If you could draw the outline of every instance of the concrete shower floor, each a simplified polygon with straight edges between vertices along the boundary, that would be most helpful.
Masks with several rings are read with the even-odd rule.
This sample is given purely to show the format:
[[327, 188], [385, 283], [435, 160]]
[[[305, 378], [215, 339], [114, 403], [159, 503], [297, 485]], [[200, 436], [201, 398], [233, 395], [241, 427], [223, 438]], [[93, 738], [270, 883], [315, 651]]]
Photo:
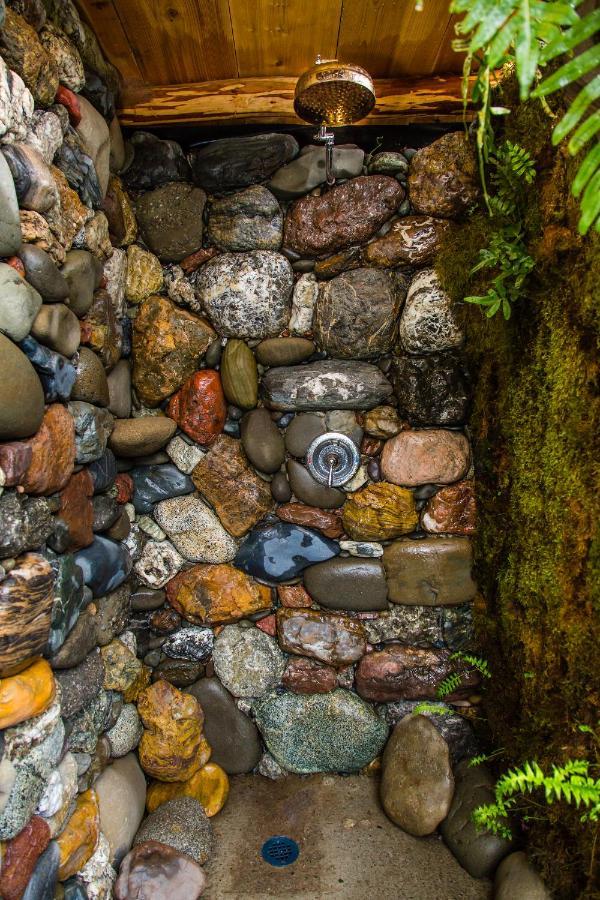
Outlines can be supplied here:
[[[212, 820], [216, 844], [214, 856], [206, 867], [208, 887], [203, 900], [278, 898], [313, 900], [330, 897], [339, 900], [488, 900], [491, 896], [491, 883], [472, 879], [458, 864], [440, 839], [434, 836], [420, 839], [406, 834], [389, 821], [379, 805], [376, 779], [364, 776], [347, 777], [316, 775], [308, 777], [289, 776], [279, 781], [271, 781], [260, 776], [237, 776], [232, 778], [229, 799], [223, 811]], [[300, 856], [295, 864], [278, 870], [263, 862], [260, 855], [261, 846], [268, 837], [278, 834], [287, 835], [300, 843]]]

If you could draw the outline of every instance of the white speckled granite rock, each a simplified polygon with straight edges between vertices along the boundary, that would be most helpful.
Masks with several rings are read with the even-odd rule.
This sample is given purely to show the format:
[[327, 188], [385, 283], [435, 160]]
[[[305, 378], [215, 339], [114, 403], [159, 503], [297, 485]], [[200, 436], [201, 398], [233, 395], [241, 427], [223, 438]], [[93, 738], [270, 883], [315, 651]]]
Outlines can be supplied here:
[[303, 335], [312, 332], [312, 323], [315, 305], [319, 294], [319, 286], [316, 277], [313, 273], [306, 273], [301, 276], [294, 286], [292, 302], [292, 310], [289, 325], [290, 334]]
[[213, 661], [216, 673], [223, 685], [236, 697], [261, 697], [280, 683], [285, 666], [285, 658], [276, 640], [258, 629], [235, 624], [224, 627], [215, 640], [213, 651]]
[[233, 559], [237, 551], [237, 542], [223, 527], [215, 513], [197, 496], [183, 496], [167, 499], [157, 504], [154, 510], [155, 519], [168, 535], [179, 552], [190, 562], [224, 563]]
[[184, 563], [184, 559], [169, 541], [148, 541], [145, 546], [139, 559], [135, 564], [134, 569], [139, 578], [149, 587], [160, 588], [176, 575]]
[[423, 269], [415, 276], [409, 288], [399, 325], [399, 339], [402, 347], [407, 353], [422, 354], [432, 353], [459, 347], [463, 342], [464, 334], [453, 312], [451, 299], [441, 288], [438, 277], [433, 269]]

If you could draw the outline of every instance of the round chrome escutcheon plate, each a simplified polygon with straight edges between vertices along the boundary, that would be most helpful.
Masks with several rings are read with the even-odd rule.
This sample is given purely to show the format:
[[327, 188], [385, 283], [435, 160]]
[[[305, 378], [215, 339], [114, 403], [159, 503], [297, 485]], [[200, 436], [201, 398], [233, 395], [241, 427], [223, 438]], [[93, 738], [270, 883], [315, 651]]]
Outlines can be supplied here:
[[330, 432], [317, 437], [309, 446], [306, 456], [306, 464], [313, 478], [323, 484], [333, 487], [341, 485], [350, 480], [357, 470], [360, 462], [359, 450], [353, 441], [347, 436], [341, 433]]

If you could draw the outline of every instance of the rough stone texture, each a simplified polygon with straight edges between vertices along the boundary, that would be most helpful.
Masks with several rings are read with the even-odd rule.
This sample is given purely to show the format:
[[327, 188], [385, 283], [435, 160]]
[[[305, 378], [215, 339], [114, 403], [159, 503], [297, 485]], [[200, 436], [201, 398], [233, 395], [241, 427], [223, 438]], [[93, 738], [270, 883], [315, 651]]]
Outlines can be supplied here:
[[0, 497], [0, 520], [4, 529], [0, 535], [0, 558], [15, 557], [27, 550], [38, 549], [51, 535], [55, 528], [55, 521], [52, 516], [50, 504], [44, 498], [29, 498], [18, 493], [4, 492]]
[[387, 234], [367, 244], [362, 253], [362, 260], [364, 265], [388, 267], [403, 266], [424, 266], [432, 263], [439, 246], [440, 239], [450, 226], [449, 221], [425, 216], [406, 216], [394, 222]]
[[113, 425], [113, 416], [106, 410], [82, 401], [75, 401], [68, 404], [71, 423], [75, 425], [76, 463], [83, 464], [93, 462], [101, 458], [105, 452], [108, 439], [111, 433]]
[[339, 554], [340, 549], [337, 543], [309, 529], [280, 522], [271, 523], [267, 522], [259, 524], [246, 537], [239, 549], [234, 562], [236, 567], [261, 580], [273, 583], [294, 579], [309, 565], [330, 559]]
[[416, 836], [430, 835], [446, 816], [450, 807], [454, 790], [454, 781], [450, 764], [448, 746], [431, 722], [423, 716], [407, 716], [393, 730], [383, 756], [383, 767], [380, 791], [383, 807], [388, 816], [405, 831]]
[[450, 484], [458, 481], [466, 476], [470, 462], [469, 440], [460, 432], [438, 429], [406, 430], [385, 443], [381, 458], [381, 467], [384, 478], [394, 484], [412, 487], [427, 484]]
[[107, 193], [103, 202], [102, 208], [107, 218], [111, 241], [115, 247], [127, 247], [137, 238], [137, 223], [130, 200], [120, 180], [114, 175], [110, 176]]
[[39, 816], [33, 816], [22, 831], [14, 838], [6, 843], [3, 851], [2, 868], [0, 872], [0, 891], [4, 900], [20, 900], [26, 888], [38, 860], [50, 841], [50, 830], [46, 822]]
[[322, 360], [301, 366], [272, 368], [263, 376], [262, 390], [266, 405], [272, 409], [296, 411], [342, 409], [371, 409], [386, 400], [392, 392], [392, 387], [380, 369], [368, 363], [330, 360]]
[[[193, 470], [192, 479], [197, 488], [214, 508], [223, 526], [235, 537], [242, 537], [272, 508], [272, 498], [268, 484], [256, 475], [248, 465], [241, 443], [227, 435], [220, 435], [211, 449]], [[235, 493], [231, 491], [232, 483], [236, 485]]]
[[383, 481], [376, 484], [372, 484], [350, 495], [344, 506], [343, 513], [343, 522], [345, 530], [350, 537], [356, 540], [376, 541], [389, 540], [415, 530], [418, 521], [413, 492]]
[[389, 728], [371, 707], [354, 694], [342, 689], [324, 694], [302, 695], [290, 693], [280, 695], [272, 694], [254, 707], [258, 727], [270, 752], [284, 769], [301, 774], [320, 772], [351, 772], [360, 770], [378, 755], [386, 741]]
[[533, 866], [529, 862], [525, 853], [521, 851], [510, 854], [498, 867], [494, 883], [494, 900], [513, 900], [517, 897], [521, 900], [550, 900], [551, 895]]
[[236, 697], [261, 697], [279, 684], [285, 667], [285, 658], [275, 639], [256, 628], [247, 628], [240, 625], [229, 625], [224, 627], [215, 640], [213, 652], [213, 661], [216, 674], [224, 686]]
[[265, 338], [277, 336], [287, 326], [290, 315], [293, 281], [291, 265], [283, 255], [270, 250], [258, 250], [250, 253], [240, 254], [222, 254], [202, 266], [195, 277], [196, 290], [202, 304], [218, 333], [238, 338]]
[[133, 339], [133, 352], [134, 358], [133, 383], [140, 399], [148, 406], [156, 406], [176, 390], [192, 375], [200, 358], [216, 336], [212, 328], [203, 320], [192, 314], [178, 308], [166, 298], [153, 296], [142, 303], [134, 322]]
[[146, 193], [142, 194], [135, 204], [135, 210], [141, 234], [149, 249], [162, 260], [178, 262], [202, 246], [203, 220], [203, 213], [206, 197], [205, 192], [186, 183], [173, 182]]
[[284, 224], [284, 246], [304, 257], [322, 256], [368, 240], [396, 211], [405, 196], [404, 188], [394, 179], [386, 176], [361, 176], [333, 188], [321, 197], [306, 196], [292, 204], [287, 213]]
[[205, 677], [194, 684], [188, 690], [199, 702], [205, 715], [204, 730], [208, 742], [212, 749], [211, 761], [219, 765], [229, 774], [239, 774], [252, 771], [259, 762], [262, 750], [260, 738], [256, 727], [252, 721], [239, 710], [233, 698], [216, 677]]
[[411, 203], [416, 212], [421, 214], [449, 218], [458, 217], [467, 211], [476, 201], [480, 192], [475, 151], [470, 141], [462, 131], [447, 133], [429, 145], [417, 151], [411, 161], [408, 183]]
[[299, 278], [294, 287], [292, 301], [292, 308], [289, 326], [290, 333], [296, 335], [305, 335], [311, 332], [314, 310], [319, 291], [319, 286], [314, 273], [305, 273]]
[[188, 440], [181, 435], [176, 435], [168, 444], [165, 449], [168, 455], [178, 469], [183, 473], [189, 475], [205, 455], [205, 451], [188, 438]]
[[276, 508], [276, 515], [283, 521], [315, 529], [331, 539], [339, 538], [343, 533], [343, 527], [340, 515], [317, 507], [308, 506], [301, 503], [288, 503]]
[[351, 618], [333, 613], [325, 613], [309, 610], [280, 609], [277, 614], [277, 629], [279, 644], [285, 652], [311, 657], [338, 668], [352, 664], [361, 658], [366, 651], [366, 635], [362, 625]]
[[210, 242], [223, 251], [231, 251], [236, 252], [262, 250], [278, 250], [281, 244], [283, 220], [280, 207], [276, 199], [264, 186], [252, 186], [243, 191], [212, 202], [210, 208], [207, 233]]
[[134, 753], [130, 753], [122, 758], [114, 761], [101, 775], [94, 785], [98, 800], [101, 830], [109, 843], [111, 864], [117, 869], [123, 858], [130, 849], [144, 813], [146, 790], [146, 784], [143, 772]]
[[167, 897], [171, 900], [198, 900], [204, 891], [206, 881], [206, 877], [201, 867], [185, 854], [180, 853], [172, 847], [154, 840], [147, 840], [135, 847], [123, 860], [114, 889], [115, 900], [127, 900], [135, 896], [142, 896], [147, 900], [163, 900]]
[[472, 813], [477, 807], [495, 802], [494, 786], [496, 782], [491, 773], [483, 763], [472, 768], [465, 759], [455, 769], [456, 788], [451, 806], [447, 816], [441, 825], [440, 830], [445, 842], [462, 866], [475, 878], [483, 878], [492, 876], [503, 858], [510, 852], [514, 843], [489, 832], [478, 830], [472, 820]]
[[282, 678], [283, 685], [292, 693], [304, 694], [327, 693], [333, 691], [338, 685], [337, 673], [335, 669], [316, 660], [302, 657], [290, 657], [287, 666]]
[[384, 551], [383, 560], [387, 579], [389, 600], [395, 603], [437, 606], [462, 604], [475, 598], [476, 585], [471, 576], [472, 552], [469, 539], [465, 537], [432, 537], [421, 540], [400, 539], [387, 546]]
[[64, 829], [57, 838], [60, 854], [59, 880], [64, 881], [79, 871], [88, 861], [94, 852], [99, 836], [99, 814], [97, 798], [94, 790], [90, 789], [78, 796], [74, 811], [67, 822]]
[[324, 283], [321, 287], [317, 303], [314, 327], [316, 339], [321, 348], [331, 356], [339, 358], [369, 358], [378, 356], [391, 350], [395, 340], [398, 315], [408, 287], [408, 280], [399, 273], [390, 273], [381, 269], [358, 268], [340, 275]]
[[476, 520], [476, 505], [474, 483], [469, 480], [465, 480], [439, 490], [427, 503], [421, 517], [422, 528], [429, 533], [446, 533], [462, 535], [471, 535], [475, 532]]
[[151, 814], [143, 823], [136, 836], [134, 847], [149, 841], [157, 841], [169, 846], [202, 865], [208, 860], [212, 851], [213, 840], [210, 822], [198, 801], [187, 796], [168, 801]]
[[127, 300], [131, 303], [139, 303], [148, 297], [160, 291], [163, 285], [163, 275], [161, 263], [154, 254], [144, 250], [136, 244], [131, 244], [127, 250], [127, 271], [125, 293]]
[[399, 354], [394, 357], [393, 381], [400, 412], [405, 415], [413, 426], [433, 425], [454, 426], [462, 424], [465, 420], [468, 411], [469, 397], [467, 374], [459, 356], [452, 352], [422, 356], [409, 356], [405, 354]]
[[360, 662], [356, 671], [356, 690], [364, 699], [379, 703], [402, 699], [435, 699], [437, 686], [452, 672], [461, 673], [462, 679], [459, 688], [449, 696], [455, 698], [470, 694], [479, 681], [479, 675], [459, 663], [454, 664], [450, 659], [449, 651], [419, 648], [390, 643], [383, 650], [370, 652]]
[[129, 145], [134, 151], [134, 156], [123, 177], [126, 184], [129, 189], [141, 191], [147, 191], [171, 182], [190, 181], [190, 169], [181, 147], [173, 140], [162, 140], [152, 133], [141, 131], [136, 131], [129, 140]]
[[[305, 147], [299, 157], [276, 171], [269, 185], [276, 197], [283, 199], [293, 199], [303, 196], [326, 181], [325, 147], [310, 145]], [[356, 147], [336, 147], [333, 151], [333, 172], [336, 179], [344, 179], [353, 178], [362, 174], [364, 155], [364, 151]]]
[[145, 729], [139, 745], [140, 764], [146, 773], [162, 781], [186, 781], [206, 763], [211, 752], [202, 735], [203, 712], [196, 699], [188, 694], [184, 694], [168, 682], [160, 680], [143, 690], [138, 699], [138, 711]]
[[226, 138], [212, 142], [208, 145], [192, 152], [190, 160], [194, 181], [211, 193], [225, 192], [265, 181], [279, 168], [298, 154], [298, 143], [292, 135], [277, 133], [271, 133], [244, 137]]
[[[3, 376], [0, 391], [0, 439], [5, 440], [28, 437], [37, 431], [41, 424], [44, 412], [44, 396], [40, 381], [33, 367], [25, 355], [7, 338], [0, 334], [0, 352], [3, 363]], [[29, 401], [25, 404], [21, 401], [24, 396]]]
[[169, 541], [163, 540], [161, 541], [148, 541], [145, 545], [141, 554], [134, 567], [136, 573], [143, 583], [154, 588], [159, 588], [165, 585], [170, 579], [174, 577], [184, 564], [184, 559]]
[[48, 407], [44, 415], [41, 426], [34, 437], [26, 442], [32, 452], [32, 460], [21, 482], [26, 493], [49, 495], [65, 487], [72, 473], [75, 461], [75, 440], [73, 420], [68, 411], [61, 404], [55, 404]]
[[443, 291], [434, 269], [429, 268], [419, 271], [410, 284], [399, 324], [398, 334], [401, 348], [410, 354], [424, 354], [449, 350], [462, 346], [464, 335], [455, 315], [450, 297]]
[[387, 590], [383, 567], [378, 560], [338, 557], [307, 568], [304, 572], [304, 584], [311, 597], [319, 604], [329, 609], [341, 609], [355, 612], [381, 610], [387, 609]]
[[222, 563], [230, 561], [235, 556], [238, 544], [224, 528], [216, 514], [197, 496], [166, 499], [155, 507], [155, 519], [166, 532], [179, 552], [190, 562]]
[[277, 595], [280, 602], [281, 606], [289, 608], [309, 608], [312, 604], [312, 599], [308, 593], [302, 585], [299, 584], [295, 585], [277, 585]]
[[472, 608], [470, 604], [445, 607], [418, 605], [397, 605], [373, 619], [368, 619], [363, 622], [370, 644], [376, 644], [394, 640], [414, 646], [443, 648], [447, 646], [450, 650], [462, 650], [471, 649], [474, 645], [474, 638], [472, 620]]
[[167, 407], [167, 413], [187, 435], [197, 442], [205, 446], [212, 444], [223, 429], [227, 418], [227, 411], [221, 376], [216, 370], [205, 369], [195, 373], [186, 381], [178, 392], [172, 396]]
[[37, 102], [42, 106], [49, 106], [53, 102], [59, 83], [57, 66], [40, 42], [35, 30], [25, 19], [9, 8], [6, 12], [0, 40], [0, 50], [5, 63], [21, 77]]
[[230, 565], [197, 565], [175, 576], [166, 586], [167, 600], [184, 618], [193, 623], [213, 625], [233, 622], [269, 608], [271, 604], [271, 589], [258, 583]]

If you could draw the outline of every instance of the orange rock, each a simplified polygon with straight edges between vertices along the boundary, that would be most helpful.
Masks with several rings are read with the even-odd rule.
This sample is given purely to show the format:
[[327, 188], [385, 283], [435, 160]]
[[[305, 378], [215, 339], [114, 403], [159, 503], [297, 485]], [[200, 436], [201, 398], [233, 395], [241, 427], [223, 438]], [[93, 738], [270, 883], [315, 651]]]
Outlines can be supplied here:
[[270, 588], [256, 582], [246, 574], [228, 564], [198, 564], [178, 574], [166, 584], [167, 597], [172, 606], [191, 623], [209, 625], [235, 622], [256, 612], [270, 608], [272, 604]]
[[392, 539], [411, 532], [416, 528], [418, 521], [413, 492], [385, 481], [368, 486], [350, 495], [343, 508], [343, 524], [348, 535], [355, 540], [378, 541]]
[[167, 415], [178, 423], [179, 427], [197, 442], [205, 446], [211, 445], [223, 430], [227, 416], [227, 407], [219, 372], [208, 368], [194, 373], [170, 399], [167, 409]]
[[310, 595], [302, 585], [299, 584], [295, 585], [277, 585], [277, 593], [281, 606], [289, 608], [310, 608], [313, 602]]
[[141, 766], [148, 774], [161, 781], [170, 782], [186, 781], [209, 761], [211, 749], [202, 735], [203, 713], [198, 701], [190, 694], [184, 694], [167, 681], [159, 680], [141, 692], [138, 698], [138, 711], [145, 727], [138, 749]]
[[74, 420], [65, 407], [60, 404], [53, 404], [47, 409], [39, 430], [33, 437], [23, 443], [31, 448], [32, 460], [21, 482], [26, 493], [48, 495], [60, 490], [66, 486], [73, 472], [76, 451], [75, 440]]
[[94, 511], [91, 499], [94, 492], [94, 485], [92, 477], [88, 469], [83, 469], [71, 477], [67, 485], [60, 493], [60, 503], [59, 516], [67, 524], [69, 535], [69, 542], [65, 549], [71, 552], [89, 546], [93, 541], [94, 537], [93, 528]]
[[39, 660], [18, 674], [0, 679], [0, 729], [5, 729], [41, 714], [49, 707], [55, 698], [56, 688], [54, 677], [50, 666], [46, 660]]
[[228, 797], [229, 791], [229, 780], [225, 771], [215, 763], [208, 763], [188, 780], [182, 783], [174, 783], [168, 784], [156, 781], [149, 786], [146, 798], [146, 809], [150, 814], [161, 805], [169, 800], [184, 796], [196, 799], [203, 807], [207, 816], [211, 817], [217, 814], [223, 807]]
[[64, 829], [56, 839], [60, 853], [60, 862], [58, 874], [58, 881], [64, 881], [80, 870], [88, 861], [94, 853], [100, 833], [100, 820], [98, 802], [96, 793], [92, 788], [77, 797], [75, 810], [68, 821]]

